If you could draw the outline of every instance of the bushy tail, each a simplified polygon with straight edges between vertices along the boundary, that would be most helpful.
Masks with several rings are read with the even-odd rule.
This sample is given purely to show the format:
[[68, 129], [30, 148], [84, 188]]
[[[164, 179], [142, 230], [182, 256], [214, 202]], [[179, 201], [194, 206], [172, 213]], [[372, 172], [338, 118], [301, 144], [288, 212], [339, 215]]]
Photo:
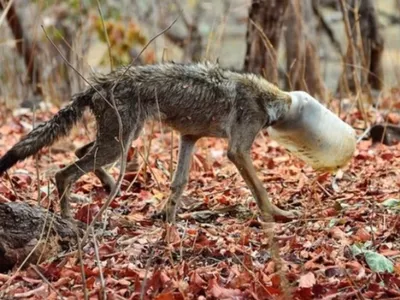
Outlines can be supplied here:
[[19, 161], [21, 161], [35, 154], [45, 147], [53, 144], [58, 138], [66, 136], [71, 130], [75, 123], [82, 118], [85, 108], [90, 105], [91, 100], [93, 93], [90, 88], [89, 89], [81, 93], [74, 95], [72, 101], [69, 105], [62, 109], [51, 119], [33, 129], [28, 135], [21, 139], [21, 141], [16, 144], [0, 159], [0, 176]]

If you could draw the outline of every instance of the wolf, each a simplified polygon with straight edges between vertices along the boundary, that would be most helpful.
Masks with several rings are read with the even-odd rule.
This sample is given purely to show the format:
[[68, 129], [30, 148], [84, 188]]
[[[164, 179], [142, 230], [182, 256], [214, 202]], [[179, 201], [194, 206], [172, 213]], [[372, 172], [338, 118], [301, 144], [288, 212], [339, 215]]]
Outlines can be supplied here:
[[[288, 211], [279, 208], [271, 202], [261, 180], [257, 176], [250, 154], [251, 147], [258, 133], [283, 118], [291, 103], [290, 95], [258, 75], [232, 71], [210, 62], [201, 62], [188, 64], [166, 63], [129, 67], [122, 67], [106, 75], [96, 75], [91, 78], [91, 84], [82, 92], [73, 95], [70, 104], [60, 110], [52, 119], [39, 125], [12, 147], [0, 160], [0, 175], [17, 163], [39, 152], [42, 148], [51, 146], [57, 139], [67, 136], [87, 108], [94, 114], [97, 125], [96, 139], [74, 152], [79, 160], [58, 171], [55, 175], [56, 185], [60, 199], [60, 208], [62, 217], [71, 218], [69, 205], [71, 185], [87, 172], [94, 172], [108, 191], [112, 190], [115, 184], [114, 179], [102, 168], [119, 160], [124, 145], [125, 150], [133, 141], [139, 137], [146, 120], [159, 120], [180, 133], [178, 162], [170, 188], [170, 193], [164, 212], [167, 220], [173, 224], [176, 220], [176, 210], [188, 181], [190, 164], [196, 141], [203, 137], [214, 137], [228, 139], [227, 157], [236, 167], [253, 195], [262, 214], [270, 216], [281, 216], [292, 219], [301, 215], [296, 210]], [[118, 121], [118, 113], [122, 126]]]

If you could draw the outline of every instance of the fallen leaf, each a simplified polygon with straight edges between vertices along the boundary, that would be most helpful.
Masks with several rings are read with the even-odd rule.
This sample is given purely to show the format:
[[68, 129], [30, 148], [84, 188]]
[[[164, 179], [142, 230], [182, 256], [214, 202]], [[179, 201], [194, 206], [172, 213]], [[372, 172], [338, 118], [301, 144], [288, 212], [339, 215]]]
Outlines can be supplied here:
[[238, 289], [230, 289], [222, 287], [218, 284], [217, 279], [214, 278], [209, 281], [208, 287], [208, 291], [210, 295], [218, 299], [224, 300], [233, 299], [237, 299], [242, 296], [242, 292]]
[[299, 287], [302, 288], [310, 288], [316, 283], [316, 279], [314, 274], [312, 272], [308, 272], [307, 274], [301, 276], [299, 280]]
[[378, 253], [370, 250], [365, 250], [367, 251], [364, 251], [365, 258], [368, 264], [372, 271], [377, 272], [387, 272], [391, 273], [394, 272], [394, 267], [393, 262], [381, 254]]
[[79, 208], [75, 215], [75, 219], [76, 219], [84, 223], [89, 224], [92, 222], [94, 217], [100, 210], [99, 206], [96, 204], [87, 204], [82, 206]]
[[354, 239], [358, 241], [365, 242], [369, 240], [371, 240], [371, 234], [364, 228], [359, 228], [353, 237], [354, 237]]

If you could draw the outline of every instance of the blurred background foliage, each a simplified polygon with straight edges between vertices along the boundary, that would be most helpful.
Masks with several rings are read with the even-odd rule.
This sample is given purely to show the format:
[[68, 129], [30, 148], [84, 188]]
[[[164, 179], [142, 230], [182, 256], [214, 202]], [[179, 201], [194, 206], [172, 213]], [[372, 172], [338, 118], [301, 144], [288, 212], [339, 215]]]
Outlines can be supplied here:
[[[399, 0], [374, 1], [366, 0], [273, 0], [267, 1], [249, 0], [55, 0], [0, 0], [2, 20], [0, 34], [0, 100], [10, 107], [21, 105], [30, 106], [37, 101], [44, 100], [59, 104], [68, 100], [72, 94], [82, 89], [85, 84], [77, 73], [66, 64], [66, 59], [85, 77], [94, 72], [107, 72], [119, 66], [128, 64], [134, 59], [149, 40], [179, 17], [175, 25], [151, 44], [135, 64], [142, 64], [169, 60], [184, 62], [208, 59], [214, 61], [218, 60], [222, 66], [261, 74], [285, 89], [304, 89], [326, 101], [334, 97], [342, 98], [356, 96], [370, 105], [385, 99], [384, 94], [396, 94], [400, 76], [400, 7]], [[367, 77], [376, 77], [375, 83]], [[350, 78], [356, 73], [356, 78]]]

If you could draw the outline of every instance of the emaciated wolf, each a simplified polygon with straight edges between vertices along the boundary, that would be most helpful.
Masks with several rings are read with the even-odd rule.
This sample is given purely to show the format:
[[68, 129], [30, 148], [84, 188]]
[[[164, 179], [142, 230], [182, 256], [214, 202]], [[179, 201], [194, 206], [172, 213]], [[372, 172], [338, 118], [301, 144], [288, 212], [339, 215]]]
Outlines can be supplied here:
[[[283, 210], [271, 203], [261, 181], [257, 176], [250, 155], [251, 146], [256, 136], [262, 129], [270, 126], [282, 119], [289, 110], [291, 103], [291, 95], [257, 75], [240, 73], [224, 69], [213, 63], [205, 62], [188, 64], [167, 63], [130, 67], [123, 67], [107, 75], [95, 75], [91, 80], [91, 85], [82, 92], [74, 95], [70, 104], [63, 108], [50, 120], [39, 125], [8, 151], [0, 160], [0, 175], [18, 162], [39, 152], [42, 148], [51, 146], [57, 139], [67, 136], [75, 124], [81, 119], [86, 108], [89, 108], [96, 118], [97, 128], [96, 140], [76, 150], [77, 161], [57, 172], [55, 176], [60, 203], [62, 217], [67, 218], [71, 216], [69, 206], [71, 185], [87, 172], [94, 172], [107, 190], [111, 190], [115, 184], [114, 179], [102, 168], [119, 160], [121, 154], [121, 142], [125, 149], [139, 136], [146, 120], [152, 119], [159, 120], [170, 126], [180, 134], [179, 158], [171, 186], [171, 193], [164, 211], [169, 222], [175, 223], [176, 210], [188, 180], [190, 162], [196, 141], [203, 137], [213, 137], [224, 138], [228, 140], [227, 156], [235, 165], [252, 193], [262, 214], [295, 218], [299, 216], [299, 212]], [[112, 93], [123, 127], [120, 135], [116, 110], [111, 103]]]

